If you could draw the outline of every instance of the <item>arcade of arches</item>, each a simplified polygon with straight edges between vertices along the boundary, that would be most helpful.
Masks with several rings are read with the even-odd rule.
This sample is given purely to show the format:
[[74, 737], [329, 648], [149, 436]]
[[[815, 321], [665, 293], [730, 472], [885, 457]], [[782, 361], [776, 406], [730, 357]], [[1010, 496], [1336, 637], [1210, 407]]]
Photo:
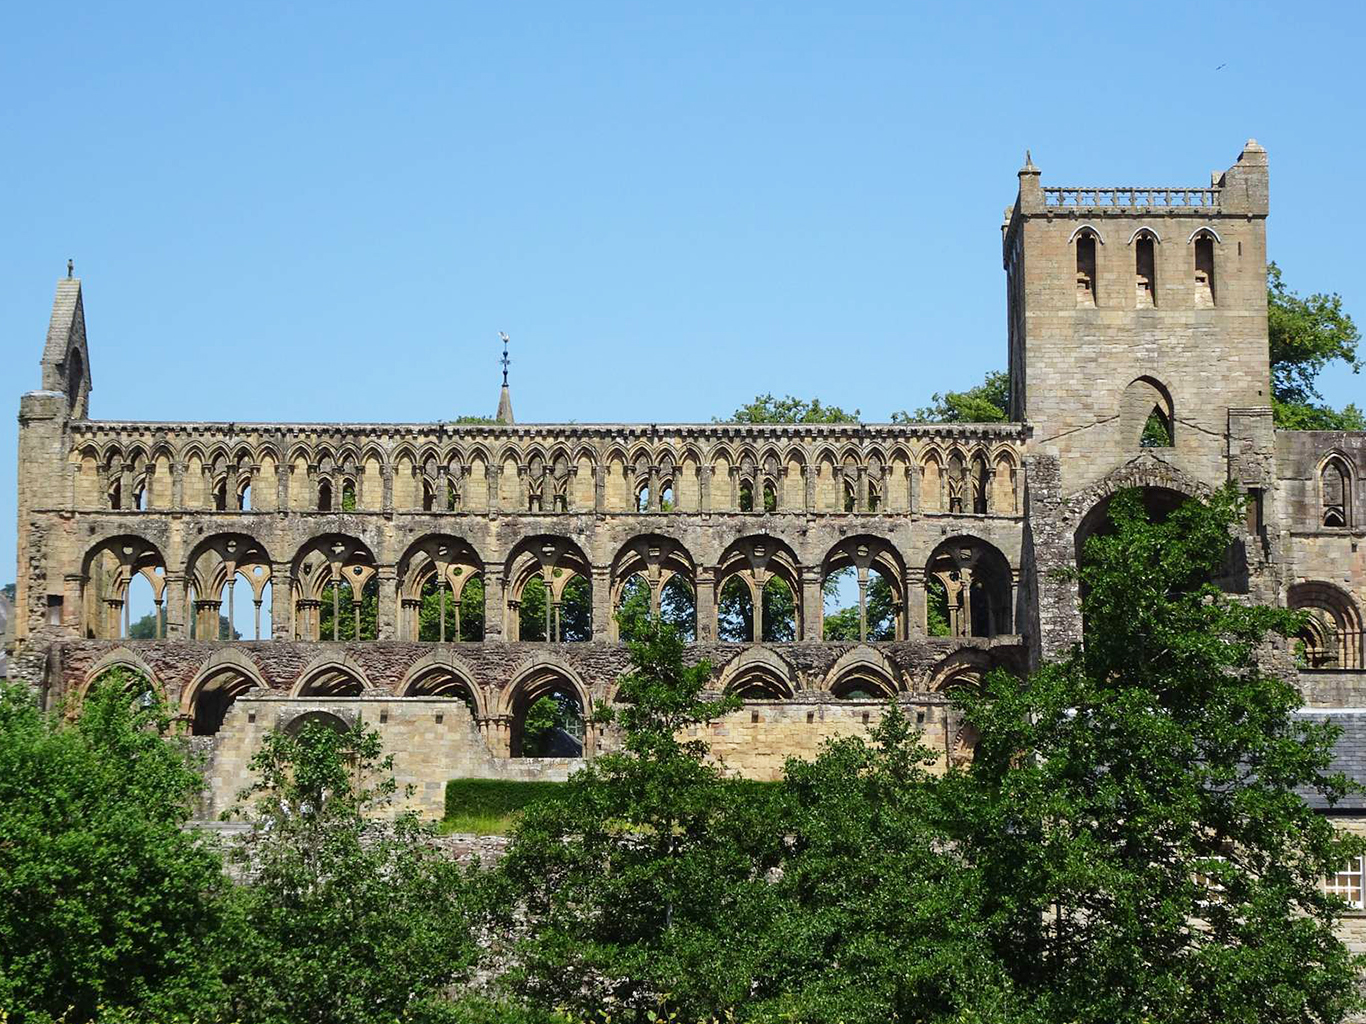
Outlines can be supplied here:
[[1075, 565], [1120, 487], [1143, 487], [1157, 515], [1176, 498], [1235, 482], [1249, 509], [1222, 586], [1304, 613], [1294, 652], [1305, 702], [1366, 728], [1362, 612], [1366, 594], [1366, 432], [1276, 431], [1272, 415], [1266, 317], [1267, 154], [1252, 142], [1220, 178], [1191, 189], [1046, 188], [1030, 163], [1001, 230], [1011, 423], [514, 424], [509, 394], [496, 423], [171, 423], [90, 419], [91, 365], [80, 280], [61, 279], [42, 354], [40, 388], [20, 397], [16, 591], [11, 672], [55, 707], [113, 666], [137, 671], [161, 692], [209, 754], [215, 790], [233, 791], [262, 733], [310, 712], [378, 723], [409, 781], [434, 808], [451, 773], [560, 772], [615, 741], [590, 723], [594, 707], [611, 700], [634, 631], [651, 616], [671, 622], [746, 706], [708, 738], [733, 770], [764, 776], [830, 736], [860, 734], [889, 694], [909, 705], [946, 761], [969, 756], [973, 737], [948, 715], [945, 693], [998, 664], [1021, 672], [1085, 639], [1075, 584], [1056, 571]]

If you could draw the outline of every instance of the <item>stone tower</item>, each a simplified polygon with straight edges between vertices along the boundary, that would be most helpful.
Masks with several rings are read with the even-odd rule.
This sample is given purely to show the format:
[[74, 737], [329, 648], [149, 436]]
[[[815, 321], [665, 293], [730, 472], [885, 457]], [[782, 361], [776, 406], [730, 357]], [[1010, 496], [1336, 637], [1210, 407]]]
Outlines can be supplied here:
[[1195, 480], [1215, 484], [1229, 478], [1230, 433], [1260, 433], [1270, 445], [1265, 229], [1268, 206], [1268, 171], [1266, 150], [1250, 139], [1233, 166], [1202, 187], [1054, 187], [1041, 185], [1040, 172], [1029, 159], [1019, 173], [1019, 195], [1003, 226], [1003, 253], [1008, 292], [1008, 336], [1013, 418], [1032, 425], [1032, 449], [1061, 458], [1063, 493], [1074, 493], [1145, 450]]
[[41, 390], [22, 395], [19, 417], [18, 500], [18, 549], [14, 633], [18, 639], [46, 627], [61, 627], [72, 609], [64, 608], [65, 582], [61, 574], [48, 571], [49, 560], [66, 544], [65, 536], [34, 521], [33, 510], [58, 508], [71, 503], [71, 486], [67, 463], [70, 423], [86, 419], [92, 384], [80, 279], [72, 276], [69, 264], [67, 278], [59, 279], [41, 362]]

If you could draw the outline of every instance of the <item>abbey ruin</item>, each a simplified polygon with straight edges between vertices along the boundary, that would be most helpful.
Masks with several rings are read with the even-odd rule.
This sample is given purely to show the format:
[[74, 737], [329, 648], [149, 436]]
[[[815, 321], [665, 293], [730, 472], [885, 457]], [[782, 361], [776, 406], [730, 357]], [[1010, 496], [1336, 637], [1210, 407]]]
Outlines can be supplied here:
[[[1250, 141], [1233, 165], [1207, 184], [1167, 188], [1047, 186], [1028, 162], [1002, 226], [1012, 423], [932, 425], [514, 424], [506, 390], [497, 421], [485, 424], [116, 422], [89, 418], [92, 380], [80, 280], [59, 281], [37, 389], [20, 398], [17, 595], [11, 670], [54, 708], [118, 665], [137, 671], [162, 693], [207, 757], [215, 813], [231, 803], [262, 734], [310, 719], [374, 724], [425, 813], [440, 814], [443, 783], [456, 776], [560, 778], [615, 739], [585, 720], [627, 664], [615, 611], [630, 597], [671, 618], [716, 668], [714, 686], [741, 694], [746, 706], [709, 731], [713, 753], [733, 772], [774, 778], [788, 754], [811, 755], [827, 737], [861, 731], [896, 694], [947, 762], [970, 755], [973, 742], [945, 695], [998, 665], [1022, 672], [1080, 639], [1076, 590], [1050, 571], [1072, 563], [1118, 488], [1141, 486], [1156, 508], [1233, 481], [1252, 498], [1232, 586], [1260, 600], [1310, 611], [1300, 683], [1307, 705], [1366, 730], [1361, 611], [1366, 595], [1366, 497], [1355, 482], [1366, 470], [1366, 434], [1276, 432], [1271, 419], [1266, 308], [1267, 153]], [[824, 640], [824, 588], [837, 572], [857, 585], [860, 615], [852, 638]], [[547, 694], [572, 712], [551, 748], [526, 742], [527, 710]], [[151, 637], [132, 638], [134, 587], [149, 595]]]

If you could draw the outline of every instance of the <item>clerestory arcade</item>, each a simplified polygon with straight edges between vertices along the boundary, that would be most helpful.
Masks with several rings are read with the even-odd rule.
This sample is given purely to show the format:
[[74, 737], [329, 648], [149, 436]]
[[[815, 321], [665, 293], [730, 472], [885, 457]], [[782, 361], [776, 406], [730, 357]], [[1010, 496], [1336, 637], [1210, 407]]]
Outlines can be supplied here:
[[[951, 712], [947, 694], [999, 665], [1020, 672], [1081, 637], [1075, 590], [1048, 570], [1072, 562], [1115, 490], [1139, 485], [1157, 505], [1234, 480], [1252, 497], [1242, 559], [1227, 585], [1310, 613], [1300, 674], [1308, 705], [1340, 710], [1363, 706], [1361, 603], [1366, 599], [1366, 499], [1357, 480], [1366, 468], [1366, 436], [1275, 432], [1271, 422], [1265, 298], [1266, 153], [1253, 142], [1208, 186], [1163, 189], [1046, 187], [1028, 160], [1002, 227], [1013, 423], [933, 425], [515, 424], [505, 382], [497, 422], [485, 424], [286, 424], [114, 422], [88, 418], [92, 382], [80, 280], [60, 280], [42, 360], [42, 389], [21, 397], [18, 583], [11, 673], [35, 686], [48, 706], [74, 700], [111, 667], [131, 668], [160, 691], [208, 757], [215, 812], [233, 799], [263, 732], [314, 720], [375, 723], [424, 811], [438, 813], [444, 781], [454, 776], [560, 777], [616, 740], [587, 720], [627, 664], [618, 615], [628, 606], [668, 618], [716, 669], [714, 686], [743, 696], [745, 708], [708, 731], [713, 753], [735, 772], [772, 778], [788, 755], [812, 754], [827, 737], [863, 731], [892, 696], [905, 703], [945, 762], [970, 756], [973, 738]], [[827, 638], [825, 593], [838, 581], [857, 596], [857, 616]], [[549, 740], [526, 734], [531, 707], [548, 695], [564, 713]]]

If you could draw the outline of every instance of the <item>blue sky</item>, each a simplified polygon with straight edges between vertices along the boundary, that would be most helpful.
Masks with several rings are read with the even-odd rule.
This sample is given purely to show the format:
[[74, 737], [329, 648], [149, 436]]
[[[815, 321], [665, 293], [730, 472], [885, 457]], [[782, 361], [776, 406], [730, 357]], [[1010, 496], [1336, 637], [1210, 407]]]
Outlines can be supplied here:
[[[8, 401], [34, 386], [55, 281], [71, 256], [83, 281], [94, 379], [91, 414], [100, 418], [251, 420], [433, 420], [494, 411], [499, 329], [512, 334], [514, 406], [521, 421], [682, 421], [722, 416], [760, 391], [815, 395], [879, 420], [1006, 364], [999, 225], [1027, 146], [1048, 184], [1203, 184], [1254, 136], [1271, 152], [1270, 250], [1294, 288], [1336, 291], [1366, 321], [1366, 204], [1361, 201], [1364, 5], [994, 4], [633, 4], [141, 4], [8, 4], [0, 18], [0, 198], [0, 326]], [[14, 415], [0, 426], [0, 509], [14, 509]], [[1362, 379], [1336, 370], [1322, 382], [1330, 402], [1361, 401]], [[0, 544], [13, 552], [13, 511], [0, 514]]]

